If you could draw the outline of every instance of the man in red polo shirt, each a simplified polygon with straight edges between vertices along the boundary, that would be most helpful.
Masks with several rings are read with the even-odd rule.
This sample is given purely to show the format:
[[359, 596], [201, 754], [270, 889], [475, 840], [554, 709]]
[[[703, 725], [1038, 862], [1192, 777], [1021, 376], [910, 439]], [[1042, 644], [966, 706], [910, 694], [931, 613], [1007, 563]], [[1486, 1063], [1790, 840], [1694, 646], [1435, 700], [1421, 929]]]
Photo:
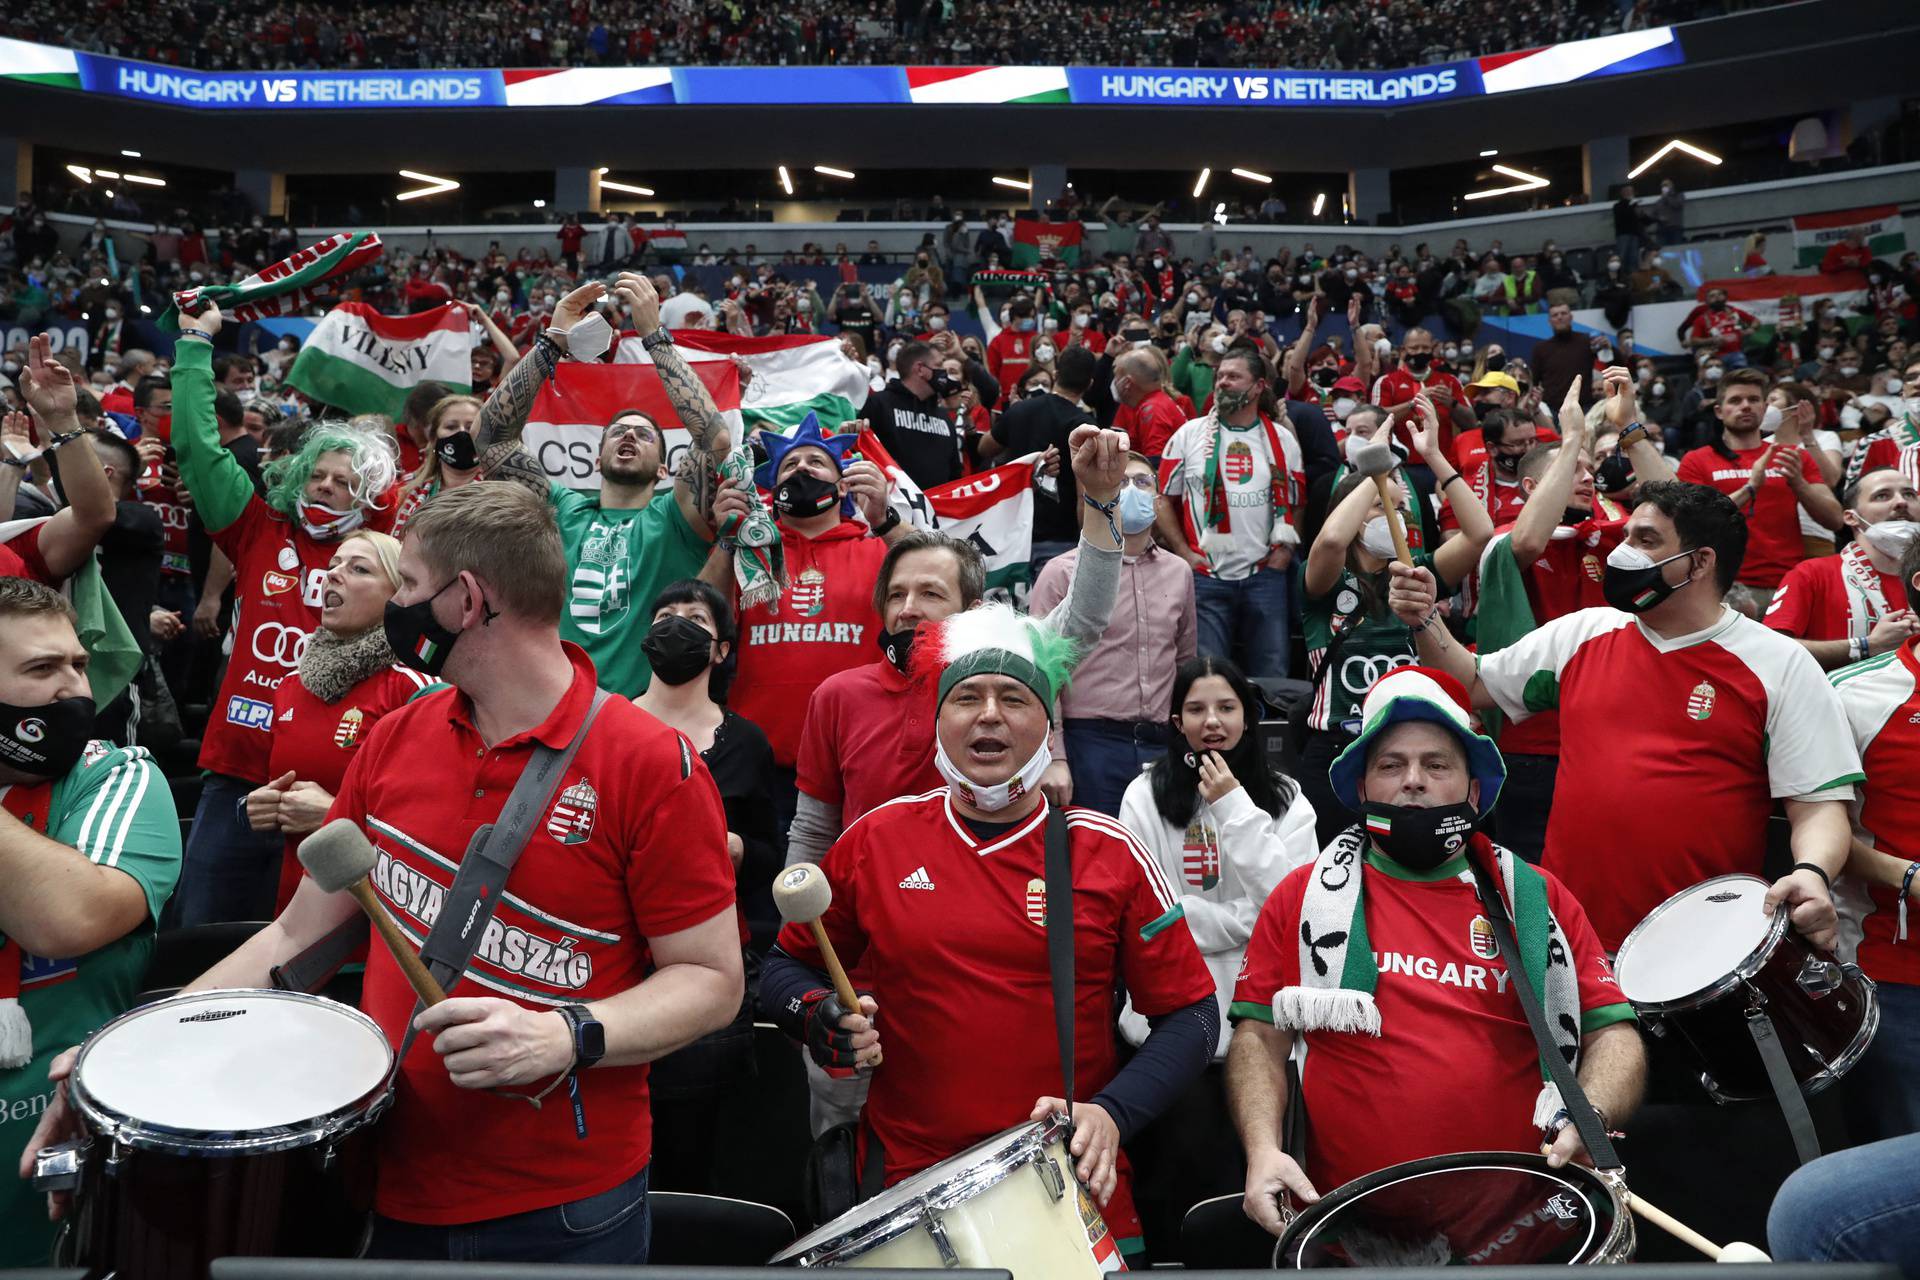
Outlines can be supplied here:
[[1136, 346], [1119, 356], [1113, 363], [1112, 396], [1119, 408], [1113, 424], [1128, 433], [1134, 451], [1144, 454], [1157, 468], [1166, 445], [1176, 431], [1188, 420], [1188, 416], [1165, 389], [1166, 367], [1147, 346]]
[[1730, 305], [1725, 288], [1708, 289], [1703, 305], [1695, 308], [1682, 323], [1681, 327], [1687, 346], [1696, 353], [1717, 354], [1730, 364], [1736, 362], [1729, 357], [1745, 358], [1742, 354], [1746, 336], [1757, 326], [1757, 320], [1752, 314]]
[[1374, 384], [1370, 401], [1390, 411], [1396, 438], [1407, 448], [1410, 457], [1415, 454], [1410, 423], [1417, 415], [1416, 397], [1424, 390], [1441, 416], [1441, 451], [1451, 456], [1454, 435], [1479, 425], [1461, 383], [1454, 375], [1435, 368], [1434, 336], [1426, 329], [1417, 327], [1405, 331], [1398, 367], [1381, 375]]
[[[445, 1002], [415, 1016], [416, 997], [385, 947], [370, 949], [363, 1007], [398, 1048], [411, 1021], [419, 1033], [400, 1068], [395, 1107], [381, 1126], [371, 1257], [644, 1264], [651, 1225], [646, 1200], [651, 1134], [647, 1063], [729, 1022], [742, 1001], [743, 979], [724, 811], [712, 780], [688, 741], [624, 699], [609, 698], [599, 711], [513, 867], [474, 959]], [[592, 662], [557, 633], [568, 567], [549, 504], [516, 484], [477, 484], [443, 494], [411, 521], [386, 626], [396, 654], [455, 688], [424, 696], [381, 719], [358, 752], [329, 815], [358, 824], [378, 853], [371, 879], [385, 907], [416, 945], [429, 935], [474, 832], [498, 819], [536, 744], [563, 750], [577, 735], [596, 693]], [[339, 926], [357, 910], [349, 894], [327, 894], [308, 878], [278, 920], [191, 985], [194, 989], [269, 986], [269, 973]], [[539, 1109], [519, 1100], [566, 1083]]]
[[1920, 631], [1906, 600], [1899, 572], [1900, 558], [1914, 541], [1915, 517], [1920, 515], [1920, 495], [1911, 479], [1892, 467], [1866, 472], [1847, 492], [1846, 522], [1854, 537], [1839, 553], [1801, 561], [1785, 575], [1762, 621], [1768, 626], [1798, 639], [1825, 669], [1833, 669], [1897, 648]]
[[1748, 544], [1741, 570], [1726, 602], [1753, 619], [1762, 617], [1785, 574], [1805, 557], [1798, 512], [1801, 505], [1824, 526], [1837, 530], [1844, 525], [1840, 506], [1809, 453], [1791, 441], [1808, 438], [1811, 428], [1811, 406], [1796, 405], [1782, 423], [1772, 443], [1761, 432], [1769, 378], [1756, 369], [1734, 369], [1724, 375], [1714, 410], [1724, 432], [1721, 441], [1691, 451], [1679, 461], [1678, 480], [1707, 485], [1729, 495], [1746, 516]]

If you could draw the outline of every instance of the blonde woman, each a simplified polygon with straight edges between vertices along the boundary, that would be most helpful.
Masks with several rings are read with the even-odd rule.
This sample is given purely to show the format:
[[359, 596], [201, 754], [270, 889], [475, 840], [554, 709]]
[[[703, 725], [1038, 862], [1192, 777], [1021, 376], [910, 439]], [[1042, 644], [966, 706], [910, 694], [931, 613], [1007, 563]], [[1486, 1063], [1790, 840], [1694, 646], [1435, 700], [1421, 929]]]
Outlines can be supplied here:
[[483, 403], [478, 397], [454, 393], [435, 402], [426, 416], [428, 448], [423, 454], [421, 464], [403, 489], [392, 527], [395, 538], [404, 537], [405, 526], [415, 512], [440, 491], [461, 487], [480, 477], [479, 457], [474, 434]]
[[296, 671], [281, 681], [275, 693], [267, 771], [270, 781], [245, 796], [246, 819], [255, 832], [279, 832], [286, 838], [274, 914], [285, 908], [298, 885], [302, 870], [295, 851], [300, 840], [322, 824], [356, 751], [381, 717], [405, 703], [431, 683], [426, 676], [397, 664], [383, 626], [385, 606], [399, 586], [399, 542], [389, 535], [365, 529], [347, 534], [336, 546], [324, 579], [320, 625], [301, 652]]

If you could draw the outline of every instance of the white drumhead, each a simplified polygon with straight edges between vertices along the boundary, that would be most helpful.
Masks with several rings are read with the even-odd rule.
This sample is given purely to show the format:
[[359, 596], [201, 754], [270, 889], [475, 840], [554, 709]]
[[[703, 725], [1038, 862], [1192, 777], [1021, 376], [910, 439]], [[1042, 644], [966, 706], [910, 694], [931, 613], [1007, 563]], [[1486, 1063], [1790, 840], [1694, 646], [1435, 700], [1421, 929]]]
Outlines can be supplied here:
[[1031, 1131], [1038, 1133], [1046, 1122], [1033, 1122], [1012, 1128], [978, 1143], [959, 1154], [932, 1166], [886, 1189], [788, 1247], [775, 1260], [797, 1256], [826, 1244], [851, 1239], [931, 1193], [966, 1170], [992, 1163], [997, 1154], [1015, 1146]]
[[1756, 877], [1730, 874], [1701, 883], [1671, 898], [1638, 926], [1619, 950], [1615, 972], [1622, 993], [1633, 1003], [1662, 1004], [1695, 994], [1730, 974], [1763, 943], [1774, 923], [1762, 908], [1769, 883]]
[[212, 991], [163, 1001], [132, 1013], [101, 1031], [87, 1046], [75, 1072], [83, 1089], [100, 1107], [139, 1124], [196, 1132], [248, 1132], [302, 1124], [347, 1107], [376, 1089], [389, 1071], [392, 1055], [384, 1037], [357, 1012], [334, 1002], [306, 995], [252, 991]]

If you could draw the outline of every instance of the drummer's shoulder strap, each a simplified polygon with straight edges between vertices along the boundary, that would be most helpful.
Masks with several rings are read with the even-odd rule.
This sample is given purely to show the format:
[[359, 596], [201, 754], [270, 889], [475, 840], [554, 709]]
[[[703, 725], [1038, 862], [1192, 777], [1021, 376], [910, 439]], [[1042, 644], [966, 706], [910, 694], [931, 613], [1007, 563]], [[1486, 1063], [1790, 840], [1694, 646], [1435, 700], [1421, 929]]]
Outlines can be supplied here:
[[1064, 1092], [1071, 1122], [1071, 1107], [1074, 1100], [1074, 919], [1069, 830], [1063, 810], [1050, 804], [1045, 825], [1045, 866], [1047, 943], [1053, 1002]]
[[[496, 823], [481, 826], [472, 838], [420, 953], [441, 990], [450, 992], [465, 971], [484, 936], [511, 871], [601, 709], [611, 695], [598, 688], [574, 738], [561, 750], [536, 744]], [[324, 985], [367, 936], [367, 919], [359, 913], [295, 957], [271, 971], [276, 987], [312, 992]], [[411, 1021], [398, 1060], [403, 1060], [413, 1036]]]

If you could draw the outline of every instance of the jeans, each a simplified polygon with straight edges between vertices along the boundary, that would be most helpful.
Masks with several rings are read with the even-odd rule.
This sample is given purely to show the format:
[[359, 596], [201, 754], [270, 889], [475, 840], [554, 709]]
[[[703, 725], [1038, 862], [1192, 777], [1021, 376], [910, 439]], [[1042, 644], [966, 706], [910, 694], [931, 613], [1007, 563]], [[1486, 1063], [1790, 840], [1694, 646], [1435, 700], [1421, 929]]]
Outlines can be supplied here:
[[1314, 810], [1316, 818], [1316, 840], [1322, 849], [1344, 830], [1360, 821], [1360, 816], [1345, 807], [1334, 795], [1328, 772], [1334, 760], [1354, 739], [1351, 734], [1329, 731], [1309, 731], [1300, 753], [1299, 771], [1295, 779]]
[[1629, 273], [1638, 270], [1642, 240], [1640, 234], [1629, 232], [1616, 235], [1616, 252], [1621, 261], [1623, 270]]
[[1558, 767], [1558, 756], [1514, 754], [1505, 756], [1507, 775], [1492, 815], [1492, 834], [1496, 840], [1528, 862], [1537, 864], [1541, 860]]
[[639, 1265], [647, 1263], [652, 1223], [647, 1196], [650, 1169], [645, 1169], [608, 1191], [551, 1207], [479, 1222], [447, 1226], [406, 1223], [376, 1215], [367, 1258], [419, 1261], [496, 1262]]
[[1775, 1199], [1766, 1225], [1770, 1252], [1777, 1261], [1878, 1262], [1894, 1264], [1908, 1280], [1920, 1280], [1920, 1132], [1830, 1154], [1805, 1165], [1788, 1178]]
[[1291, 570], [1260, 568], [1246, 578], [1227, 582], [1201, 573], [1194, 576], [1199, 653], [1232, 659], [1248, 677], [1285, 677], [1290, 674]]
[[163, 919], [163, 927], [172, 928], [223, 922], [272, 919], [284, 849], [284, 837], [277, 832], [255, 832], [247, 822], [242, 805], [245, 797], [256, 785], [232, 776], [211, 774], [204, 783], [185, 850], [179, 884]]
[[1063, 724], [1066, 748], [1073, 786], [1072, 802], [1117, 817], [1124, 792], [1143, 767], [1163, 757], [1171, 731], [1167, 725], [1147, 722], [1136, 723], [1093, 719], [1068, 719]]
[[1846, 1083], [1851, 1117], [1856, 1136], [1865, 1141], [1889, 1138], [1920, 1132], [1920, 1038], [1920, 986], [1883, 980], [1877, 984], [1881, 1020], [1874, 1039]]

